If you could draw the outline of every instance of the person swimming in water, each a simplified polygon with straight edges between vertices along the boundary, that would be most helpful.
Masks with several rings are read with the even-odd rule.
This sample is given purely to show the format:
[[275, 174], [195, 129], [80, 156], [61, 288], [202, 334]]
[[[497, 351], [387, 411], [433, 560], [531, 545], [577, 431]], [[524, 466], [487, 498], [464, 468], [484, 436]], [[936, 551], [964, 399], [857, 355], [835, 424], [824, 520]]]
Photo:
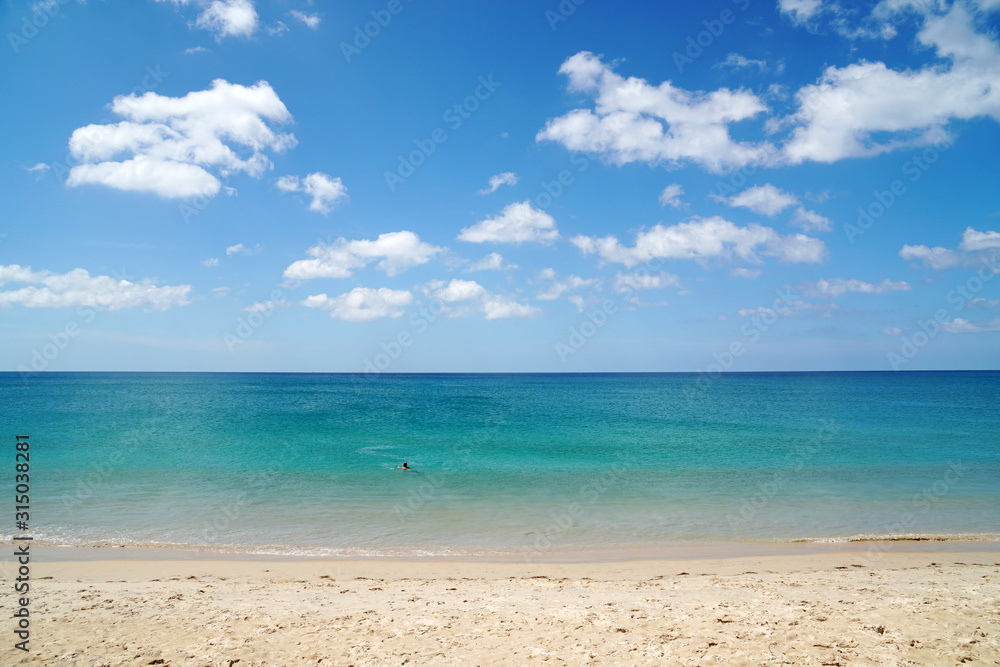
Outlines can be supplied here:
[[403, 462], [401, 467], [397, 468], [398, 469], [404, 470], [408, 471], [413, 469], [407, 465], [407, 462]]

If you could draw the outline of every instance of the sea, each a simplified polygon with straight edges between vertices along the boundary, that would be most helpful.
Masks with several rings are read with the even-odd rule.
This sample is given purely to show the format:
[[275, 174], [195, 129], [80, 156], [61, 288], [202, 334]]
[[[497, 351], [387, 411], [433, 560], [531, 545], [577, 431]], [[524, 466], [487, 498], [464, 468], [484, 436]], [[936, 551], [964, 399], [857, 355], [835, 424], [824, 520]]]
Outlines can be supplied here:
[[[164, 548], [216, 553], [359, 558], [401, 557], [530, 559], [618, 552], [647, 553], [710, 544], [748, 553], [765, 545], [958, 540], [1000, 544], [1000, 372], [860, 372], [600, 374], [442, 374], [78, 373], [0, 374], [0, 439], [7, 440], [3, 498], [14, 499], [15, 437], [27, 435], [30, 454], [30, 534], [36, 545]], [[19, 532], [12, 521], [4, 521], [0, 533], [6, 543]]]

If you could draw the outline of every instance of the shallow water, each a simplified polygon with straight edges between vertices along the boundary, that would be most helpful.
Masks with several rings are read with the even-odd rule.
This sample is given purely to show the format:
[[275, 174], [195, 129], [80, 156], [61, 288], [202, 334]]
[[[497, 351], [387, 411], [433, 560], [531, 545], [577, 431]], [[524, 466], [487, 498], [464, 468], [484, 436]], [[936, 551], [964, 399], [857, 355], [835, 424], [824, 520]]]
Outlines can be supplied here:
[[[5, 436], [31, 434], [32, 536], [47, 544], [176, 546], [254, 552], [353, 556], [518, 554], [616, 549], [643, 549], [682, 544], [791, 542], [912, 535], [997, 539], [1000, 527], [1000, 372], [786, 373], [728, 374], [715, 378], [694, 374], [502, 375], [390, 375], [51, 373], [22, 379], [16, 374], [0, 374]], [[405, 459], [414, 472], [396, 470]]]

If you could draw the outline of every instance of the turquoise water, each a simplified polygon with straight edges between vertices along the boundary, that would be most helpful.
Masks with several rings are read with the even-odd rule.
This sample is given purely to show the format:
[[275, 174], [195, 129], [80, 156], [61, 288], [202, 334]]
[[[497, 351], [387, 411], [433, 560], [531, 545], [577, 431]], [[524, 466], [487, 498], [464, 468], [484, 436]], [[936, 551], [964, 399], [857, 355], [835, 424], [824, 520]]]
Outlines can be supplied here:
[[[786, 373], [728, 374], [714, 378], [693, 374], [516, 375], [390, 375], [51, 373], [27, 377], [0, 373], [3, 439], [27, 433], [32, 444], [32, 535], [42, 543], [88, 545], [156, 545], [253, 552], [330, 555], [511, 554], [654, 547], [693, 543], [865, 539], [902, 535], [998, 538], [1000, 522], [1000, 372]], [[406, 460], [415, 472], [396, 470]]]

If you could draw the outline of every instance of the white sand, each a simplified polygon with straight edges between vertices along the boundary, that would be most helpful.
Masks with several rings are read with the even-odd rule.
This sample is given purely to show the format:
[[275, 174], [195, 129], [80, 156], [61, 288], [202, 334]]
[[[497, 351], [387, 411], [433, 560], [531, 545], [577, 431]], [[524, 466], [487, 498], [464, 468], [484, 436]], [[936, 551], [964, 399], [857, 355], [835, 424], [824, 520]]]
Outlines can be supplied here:
[[1000, 665], [1000, 553], [886, 553], [873, 562], [862, 553], [842, 553], [704, 560], [579, 564], [514, 564], [372, 561], [188, 561], [184, 560], [33, 562], [31, 652], [13, 651], [12, 591], [2, 595], [0, 664], [260, 666], [287, 665], [705, 665]]

